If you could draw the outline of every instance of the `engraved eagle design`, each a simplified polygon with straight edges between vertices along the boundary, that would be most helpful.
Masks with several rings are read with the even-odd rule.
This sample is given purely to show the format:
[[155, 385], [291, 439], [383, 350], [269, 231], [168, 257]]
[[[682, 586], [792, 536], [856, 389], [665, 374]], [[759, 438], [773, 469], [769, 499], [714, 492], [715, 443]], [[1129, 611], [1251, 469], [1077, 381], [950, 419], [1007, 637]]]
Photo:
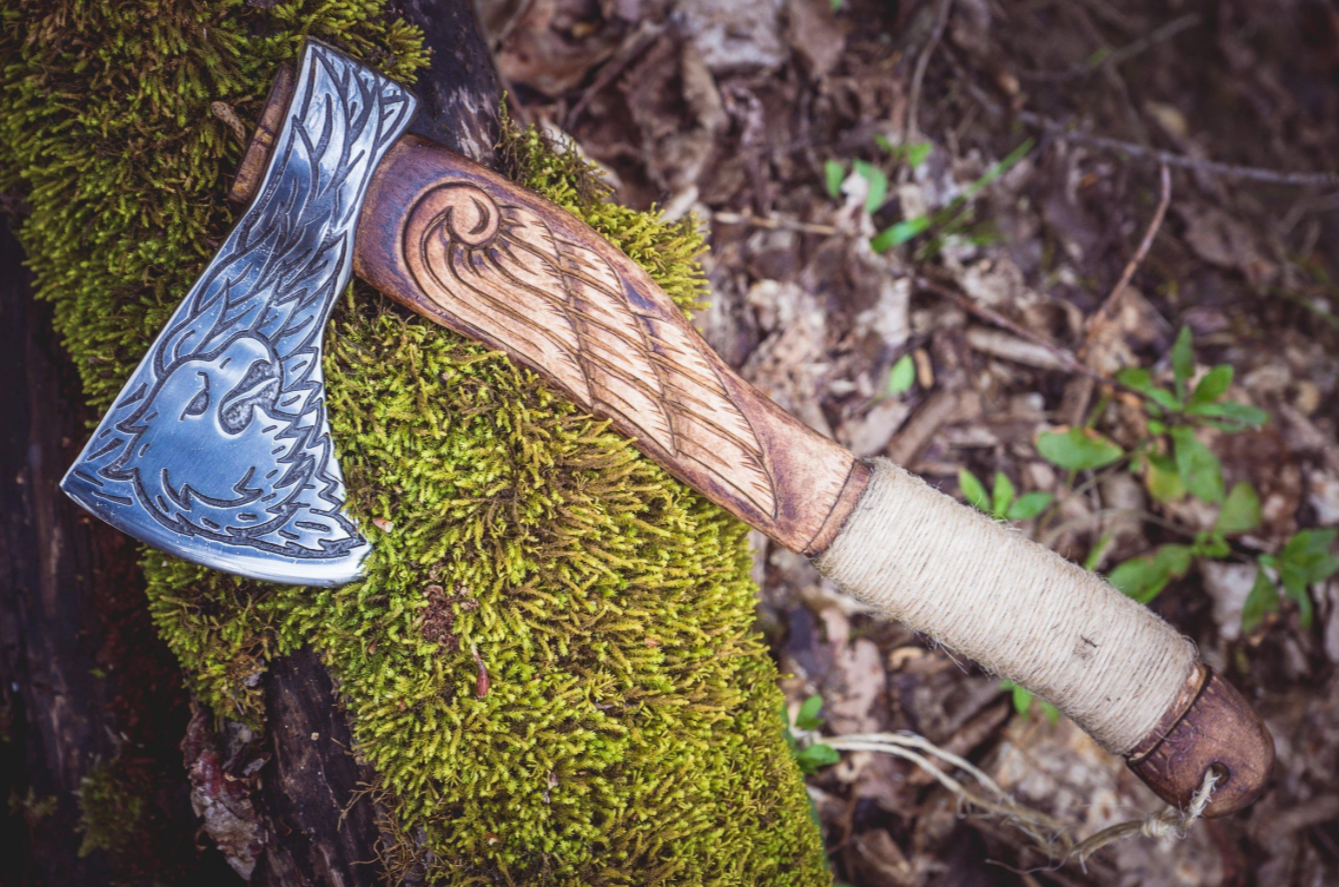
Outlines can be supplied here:
[[499, 204], [486, 190], [466, 181], [438, 185], [418, 199], [406, 220], [402, 240], [404, 259], [420, 289], [454, 320], [554, 376], [582, 406], [596, 414], [620, 421], [639, 441], [653, 445], [681, 465], [692, 463], [768, 517], [776, 517], [776, 494], [757, 435], [704, 353], [705, 347], [669, 301], [658, 302], [645, 290], [652, 285], [627, 279], [595, 249], [561, 236], [532, 208], [516, 203]]
[[412, 115], [414, 100], [403, 88], [315, 41], [307, 43], [284, 125], [255, 198], [165, 326], [62, 484], [66, 491], [105, 520], [154, 545], [198, 561], [264, 579], [331, 585], [353, 580], [369, 546], [344, 511], [345, 489], [328, 427], [322, 366], [322, 333], [333, 306], [349, 281], [357, 220], [371, 176]]

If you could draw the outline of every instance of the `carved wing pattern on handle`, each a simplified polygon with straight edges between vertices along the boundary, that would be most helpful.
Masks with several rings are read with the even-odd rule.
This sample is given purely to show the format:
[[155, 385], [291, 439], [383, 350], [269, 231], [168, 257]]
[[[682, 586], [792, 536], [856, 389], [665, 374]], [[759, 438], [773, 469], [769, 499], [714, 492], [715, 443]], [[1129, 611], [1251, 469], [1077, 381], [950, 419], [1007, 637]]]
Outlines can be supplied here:
[[560, 236], [535, 210], [520, 204], [500, 204], [486, 191], [469, 182], [449, 182], [425, 193], [408, 214], [402, 240], [406, 264], [420, 289], [460, 324], [488, 331], [510, 351], [532, 355], [588, 410], [627, 422], [639, 438], [649, 439], [679, 460], [692, 462], [735, 485], [735, 492], [765, 515], [776, 516], [776, 490], [755, 431], [733, 400], [716, 371], [683, 327], [665, 320], [593, 247]]

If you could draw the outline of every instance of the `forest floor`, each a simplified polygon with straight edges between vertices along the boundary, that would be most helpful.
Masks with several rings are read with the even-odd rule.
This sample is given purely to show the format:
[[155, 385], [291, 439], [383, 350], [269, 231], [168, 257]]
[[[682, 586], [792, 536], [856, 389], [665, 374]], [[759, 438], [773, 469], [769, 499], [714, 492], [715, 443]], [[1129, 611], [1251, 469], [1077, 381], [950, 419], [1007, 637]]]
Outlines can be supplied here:
[[[1194, 826], [1184, 840], [1131, 839], [1079, 863], [1056, 864], [1010, 823], [974, 811], [910, 762], [877, 752], [849, 752], [808, 779], [837, 880], [856, 885], [1318, 885], [1339, 883], [1339, 587], [1331, 528], [1339, 524], [1339, 178], [1315, 172], [1339, 167], [1339, 5], [1330, 0], [1109, 2], [1102, 0], [523, 0], [482, 4], [515, 116], [570, 140], [607, 171], [620, 201], [677, 216], [695, 213], [710, 229], [711, 306], [697, 322], [723, 357], [786, 408], [863, 456], [886, 455], [1073, 559], [1109, 574], [1198, 642], [1207, 661], [1239, 686], [1272, 728], [1280, 758], [1270, 793], [1246, 813]], [[793, 718], [809, 696], [822, 696], [821, 737], [908, 729], [974, 761], [1017, 799], [1055, 817], [1077, 838], [1161, 806], [1126, 769], [1077, 730], [975, 668], [835, 594], [805, 561], [758, 539], [763, 624], [783, 673]]]

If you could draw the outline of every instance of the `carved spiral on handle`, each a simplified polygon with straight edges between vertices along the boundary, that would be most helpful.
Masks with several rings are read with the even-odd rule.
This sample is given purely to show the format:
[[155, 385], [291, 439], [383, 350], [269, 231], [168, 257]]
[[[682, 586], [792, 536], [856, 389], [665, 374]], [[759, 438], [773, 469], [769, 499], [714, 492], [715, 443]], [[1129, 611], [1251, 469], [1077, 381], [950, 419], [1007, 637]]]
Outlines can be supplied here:
[[427, 245], [430, 237], [441, 237], [445, 245], [454, 241], [471, 248], [483, 247], [495, 238], [499, 230], [500, 214], [498, 206], [485, 191], [471, 184], [453, 183], [437, 187], [422, 197], [411, 212], [406, 224], [406, 243]]

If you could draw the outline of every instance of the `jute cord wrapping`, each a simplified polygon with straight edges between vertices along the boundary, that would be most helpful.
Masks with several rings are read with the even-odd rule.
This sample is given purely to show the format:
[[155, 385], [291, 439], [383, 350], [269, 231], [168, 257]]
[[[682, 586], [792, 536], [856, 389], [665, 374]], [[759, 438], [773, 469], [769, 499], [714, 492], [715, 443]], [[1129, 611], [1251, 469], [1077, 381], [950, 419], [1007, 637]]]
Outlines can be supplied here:
[[832, 546], [814, 562], [822, 573], [855, 597], [1052, 702], [1112, 753], [1126, 754], [1153, 729], [1188, 677], [1198, 658], [1193, 644], [1141, 604], [1127, 598], [1098, 577], [976, 511], [968, 509], [887, 460], [876, 459], [871, 483]]

